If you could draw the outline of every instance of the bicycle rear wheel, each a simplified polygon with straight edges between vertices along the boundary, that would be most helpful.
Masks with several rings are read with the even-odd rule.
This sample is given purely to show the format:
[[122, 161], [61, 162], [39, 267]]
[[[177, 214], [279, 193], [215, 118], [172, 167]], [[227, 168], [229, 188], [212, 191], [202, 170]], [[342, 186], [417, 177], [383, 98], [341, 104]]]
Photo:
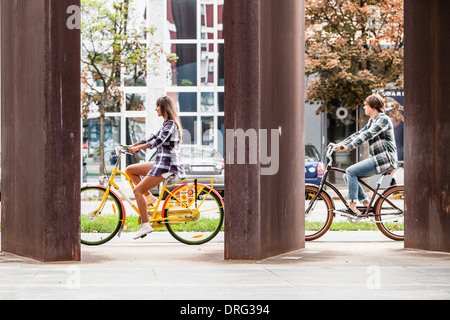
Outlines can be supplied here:
[[224, 205], [223, 200], [215, 191], [208, 186], [198, 184], [196, 193], [194, 184], [186, 184], [174, 190], [167, 198], [164, 204], [162, 215], [163, 218], [167, 219], [166, 226], [169, 232], [174, 238], [183, 243], [191, 245], [198, 245], [203, 244], [211, 240], [218, 234], [222, 227], [224, 218]]
[[106, 243], [110, 240], [117, 234], [121, 227], [123, 222], [123, 212], [121, 202], [116, 195], [110, 192], [107, 197], [106, 201], [100, 209], [99, 207], [106, 192], [106, 188], [99, 186], [93, 187], [85, 187], [81, 189], [81, 212], [80, 216], [81, 228], [81, 243], [87, 245], [98, 245]]
[[385, 191], [382, 198], [380, 198], [375, 207], [375, 219], [377, 223], [377, 226], [382, 233], [391, 239], [400, 241], [404, 240], [404, 221], [405, 203], [404, 186], [393, 186]]
[[324, 235], [329, 229], [333, 221], [333, 206], [332, 201], [326, 193], [322, 191], [318, 194], [319, 189], [317, 186], [307, 185], [305, 187], [305, 240], [309, 241], [317, 239]]

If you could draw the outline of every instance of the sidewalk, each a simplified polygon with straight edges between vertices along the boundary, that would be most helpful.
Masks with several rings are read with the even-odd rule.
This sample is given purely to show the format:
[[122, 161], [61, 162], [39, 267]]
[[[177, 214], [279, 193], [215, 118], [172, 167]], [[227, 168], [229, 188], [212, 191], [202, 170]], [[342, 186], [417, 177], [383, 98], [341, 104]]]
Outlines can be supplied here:
[[0, 299], [110, 299], [203, 300], [261, 300], [340, 299], [450, 299], [450, 254], [404, 249], [403, 242], [394, 242], [384, 237], [380, 232], [359, 231], [355, 232], [328, 232], [322, 239], [305, 243], [307, 248], [260, 261], [226, 261], [223, 257], [223, 234], [212, 242], [201, 246], [188, 246], [177, 242], [167, 233], [154, 233], [138, 241], [133, 241], [129, 233], [100, 247], [82, 247], [82, 263], [58, 263], [46, 264], [0, 252]]

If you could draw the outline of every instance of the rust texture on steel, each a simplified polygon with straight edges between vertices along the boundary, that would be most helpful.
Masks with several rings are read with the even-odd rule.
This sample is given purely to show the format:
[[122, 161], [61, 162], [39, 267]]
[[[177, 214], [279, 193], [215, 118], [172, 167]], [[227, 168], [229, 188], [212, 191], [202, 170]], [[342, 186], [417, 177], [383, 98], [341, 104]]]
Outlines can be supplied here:
[[[262, 175], [260, 170], [265, 166], [260, 162], [251, 165], [248, 153], [252, 150], [247, 144], [245, 164], [236, 164], [237, 142], [232, 150], [226, 148], [225, 190], [226, 208], [225, 258], [258, 260], [304, 247], [304, 204], [301, 200], [304, 190], [304, 61], [304, 1], [296, 0], [273, 1], [269, 0], [227, 0], [225, 4], [225, 22], [224, 26], [225, 40], [225, 128], [229, 130], [256, 130], [267, 129], [267, 141], [271, 140], [271, 130], [275, 130], [279, 135], [279, 150], [269, 142], [268, 155], [276, 151], [279, 156], [279, 167], [276, 174]], [[262, 149], [260, 139], [258, 149]]]
[[449, 58], [450, 46], [450, 1], [444, 0], [432, 0], [428, 1], [405, 1], [405, 138], [405, 184], [406, 198], [405, 247], [412, 248], [450, 252], [450, 204], [449, 195], [450, 171], [448, 167], [450, 160], [449, 152], [450, 132], [450, 62]]
[[80, 5], [80, 0], [1, 0], [2, 74], [2, 218], [1, 247], [3, 251], [33, 258], [42, 261], [76, 261], [80, 259], [79, 221], [80, 155], [80, 30], [69, 30], [65, 22], [68, 18], [67, 9], [70, 5]]

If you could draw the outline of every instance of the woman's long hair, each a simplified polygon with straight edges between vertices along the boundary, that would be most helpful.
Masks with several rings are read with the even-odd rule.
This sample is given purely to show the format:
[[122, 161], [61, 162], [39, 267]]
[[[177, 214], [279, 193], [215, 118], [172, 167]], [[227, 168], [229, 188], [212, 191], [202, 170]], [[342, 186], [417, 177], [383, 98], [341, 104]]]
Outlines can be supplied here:
[[176, 124], [178, 128], [179, 134], [179, 138], [180, 142], [182, 142], [183, 136], [183, 129], [181, 123], [180, 117], [179, 117], [176, 109], [175, 104], [172, 98], [168, 96], [162, 96], [164, 97], [160, 97], [155, 104], [161, 108], [161, 113], [165, 119], [169, 120], [173, 120]]

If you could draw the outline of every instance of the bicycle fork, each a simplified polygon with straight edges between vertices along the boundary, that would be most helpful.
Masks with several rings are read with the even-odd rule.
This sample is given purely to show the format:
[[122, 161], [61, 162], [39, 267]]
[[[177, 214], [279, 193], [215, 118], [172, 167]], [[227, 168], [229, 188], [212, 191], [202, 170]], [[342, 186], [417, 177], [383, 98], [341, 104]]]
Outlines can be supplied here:
[[[137, 212], [139, 212], [138, 208], [135, 205], [131, 200], [125, 193], [122, 189], [121, 189], [113, 182], [112, 181], [114, 187], [119, 193], [124, 200]], [[125, 210], [121, 210], [123, 211], [123, 221], [117, 234], [120, 239], [126, 220], [126, 214]], [[123, 204], [121, 202], [121, 204], [123, 208]], [[111, 186], [108, 187], [111, 188]]]
[[317, 202], [316, 200], [318, 199], [319, 195], [323, 190], [323, 185], [322, 182], [319, 186], [317, 193], [314, 195], [308, 195], [313, 198], [309, 202], [308, 206], [305, 211], [305, 214], [308, 215], [312, 209], [316, 206]]

